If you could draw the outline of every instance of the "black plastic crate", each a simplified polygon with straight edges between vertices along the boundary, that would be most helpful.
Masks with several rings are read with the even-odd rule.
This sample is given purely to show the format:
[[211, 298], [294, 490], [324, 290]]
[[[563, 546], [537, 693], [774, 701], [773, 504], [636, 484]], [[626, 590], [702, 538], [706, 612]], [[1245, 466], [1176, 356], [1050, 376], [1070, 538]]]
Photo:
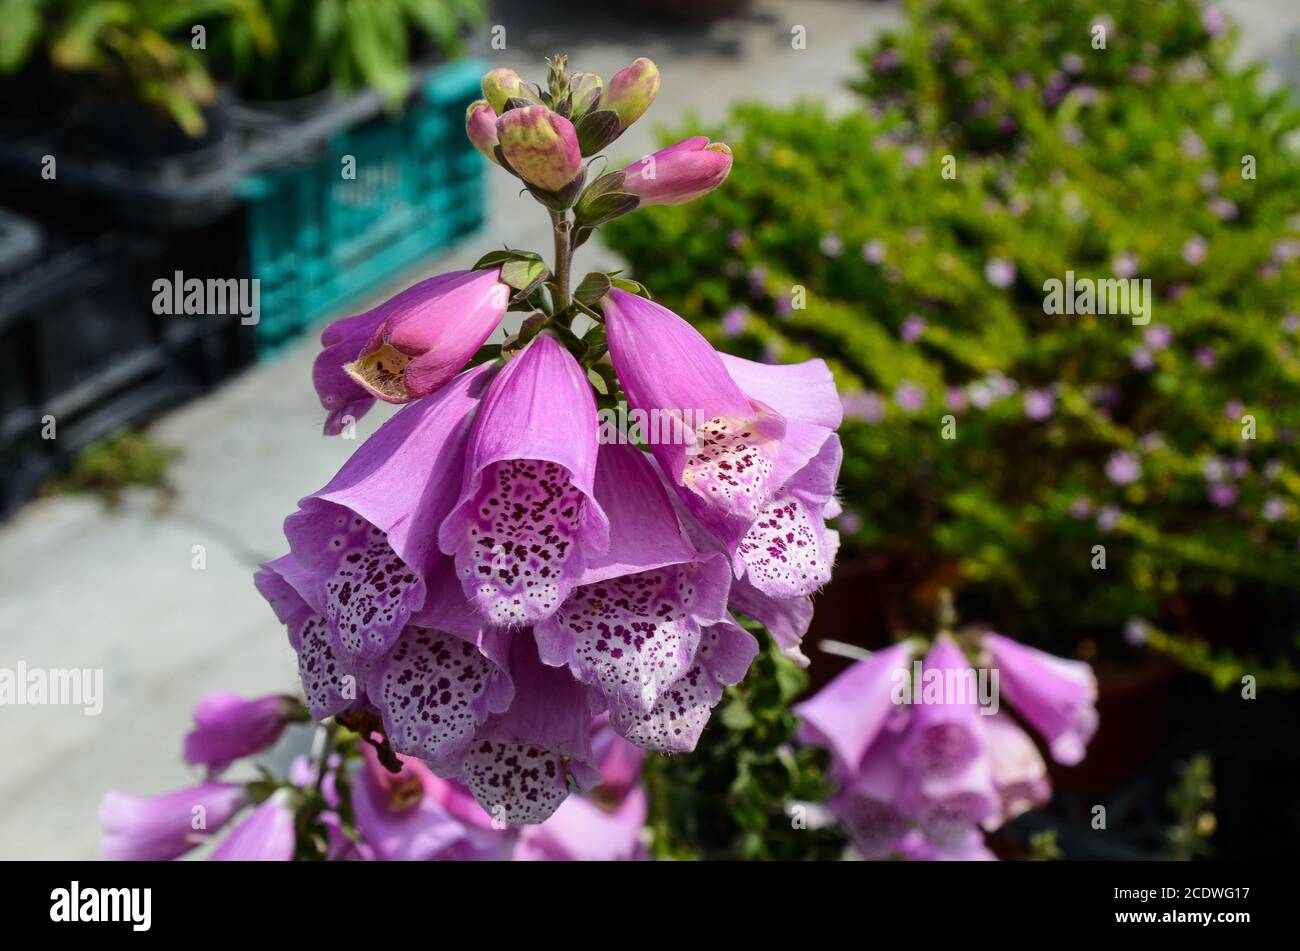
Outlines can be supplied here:
[[[202, 393], [253, 361], [256, 328], [242, 325], [238, 315], [187, 317], [154, 314], [154, 281], [180, 272], [187, 278], [228, 277], [241, 273], [241, 264], [233, 259], [238, 216], [231, 216], [205, 228], [169, 239], [114, 230], [85, 236], [70, 229], [47, 236], [45, 251], [27, 267], [0, 274], [0, 514], [7, 514], [35, 493], [41, 482], [67, 465], [84, 448]], [[48, 417], [54, 419], [55, 439], [43, 438]]]

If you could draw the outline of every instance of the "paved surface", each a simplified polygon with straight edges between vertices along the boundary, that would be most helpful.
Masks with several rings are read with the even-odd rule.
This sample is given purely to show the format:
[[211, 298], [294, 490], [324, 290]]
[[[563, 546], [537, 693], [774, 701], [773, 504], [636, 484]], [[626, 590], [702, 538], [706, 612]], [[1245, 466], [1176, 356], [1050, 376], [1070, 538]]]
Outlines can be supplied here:
[[[85, 716], [79, 707], [0, 706], [0, 858], [73, 858], [94, 856], [99, 837], [94, 813], [109, 786], [143, 794], [166, 791], [197, 779], [180, 760], [180, 744], [194, 703], [207, 692], [227, 688], [247, 696], [295, 688], [296, 666], [283, 631], [250, 582], [255, 565], [284, 551], [281, 523], [300, 497], [325, 484], [358, 443], [321, 437], [322, 414], [310, 385], [310, 366], [315, 351], [314, 334], [273, 362], [259, 366], [203, 400], [171, 413], [152, 428], [157, 440], [184, 450], [170, 474], [177, 496], [167, 510], [150, 491], [131, 492], [115, 512], [84, 496], [37, 501], [0, 528], [0, 667], [103, 668], [105, 699], [101, 716]], [[567, 51], [576, 67], [609, 75], [642, 54], [655, 59], [664, 74], [662, 91], [651, 113], [618, 143], [613, 156], [636, 160], [654, 145], [653, 121], [673, 123], [691, 108], [706, 120], [721, 118], [731, 100], [757, 97], [784, 103], [801, 96], [825, 96], [844, 109], [853, 103], [841, 84], [855, 72], [852, 51], [898, 13], [888, 6], [854, 0], [789, 3], [758, 0], [743, 17], [707, 26], [665, 28], [648, 19], [610, 13], [609, 4], [557, 4], [555, 22], [544, 25], [530, 2], [499, 4], [492, 22], [506, 26], [507, 51], [478, 50], [485, 59], [542, 79], [541, 55]], [[549, 225], [543, 211], [502, 173], [494, 172], [489, 225], [478, 239], [394, 283], [378, 300], [425, 275], [468, 265], [483, 251], [504, 244], [550, 252]], [[579, 253], [581, 268], [618, 265], [594, 240]], [[808, 28], [808, 50], [792, 52], [789, 40], [794, 23]], [[389, 413], [375, 410], [359, 424], [359, 439], [371, 433]], [[194, 546], [204, 546], [206, 568], [194, 569]]]
[[[185, 452], [170, 475], [178, 493], [171, 507], [161, 512], [154, 492], [132, 492], [117, 511], [108, 512], [94, 499], [66, 497], [40, 500], [0, 527], [0, 666], [103, 668], [105, 700], [101, 716], [84, 716], [79, 708], [47, 706], [0, 707], [0, 858], [73, 858], [93, 856], [99, 840], [94, 811], [109, 786], [140, 793], [164, 792], [195, 779], [178, 758], [180, 744], [194, 701], [214, 689], [230, 689], [245, 695], [289, 689], [297, 682], [294, 660], [279, 626], [251, 583], [253, 566], [285, 549], [279, 526], [298, 498], [325, 483], [358, 444], [319, 436], [322, 414], [309, 384], [315, 337], [310, 336], [273, 363], [263, 364], [206, 399], [171, 414], [153, 427], [156, 438]], [[541, 15], [532, 2], [498, 3], [492, 21], [506, 27], [506, 51], [479, 50], [491, 62], [540, 78], [541, 55], [567, 51], [576, 67], [609, 75], [641, 54], [659, 62], [665, 78], [657, 105], [613, 150], [615, 157], [638, 158], [654, 145], [653, 122], [671, 123], [692, 108], [706, 121], [722, 117], [731, 101], [752, 97], [779, 104], [817, 95], [836, 108], [853, 107], [842, 83], [856, 72], [853, 51], [885, 24], [899, 21], [895, 7], [862, 0], [756, 0], [742, 17], [706, 26], [665, 26], [649, 18], [619, 15], [612, 3], [554, 4], [563, 13]], [[502, 245], [549, 250], [546, 216], [502, 174], [495, 173], [489, 225], [479, 239], [397, 282], [381, 298], [424, 275], [465, 266], [486, 249]], [[1249, 53], [1269, 61], [1277, 79], [1295, 81], [1300, 8], [1290, 0], [1237, 0], [1223, 6], [1244, 22]], [[580, 253], [580, 269], [617, 265], [595, 240]], [[789, 41], [794, 24], [807, 27], [807, 50], [793, 51]], [[359, 438], [371, 433], [388, 413], [374, 410], [359, 426]], [[194, 569], [194, 546], [204, 546], [206, 568]]]

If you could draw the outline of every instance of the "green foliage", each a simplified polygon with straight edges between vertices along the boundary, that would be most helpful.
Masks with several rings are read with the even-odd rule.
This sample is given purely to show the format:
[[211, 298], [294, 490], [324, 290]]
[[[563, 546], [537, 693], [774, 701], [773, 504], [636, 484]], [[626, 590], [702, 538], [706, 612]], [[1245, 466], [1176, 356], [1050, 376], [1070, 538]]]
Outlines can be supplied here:
[[1169, 794], [1167, 802], [1177, 819], [1168, 832], [1169, 860], [1186, 861], [1209, 856], [1213, 851], [1210, 842], [1217, 825], [1213, 810], [1216, 792], [1213, 782], [1212, 763], [1208, 755], [1201, 752], [1180, 766], [1177, 785]]
[[[89, 78], [102, 94], [133, 99], [157, 108], [193, 137], [206, 129], [204, 109], [214, 98], [218, 81], [230, 80], [244, 96], [255, 99], [290, 99], [321, 91], [333, 84], [347, 90], [369, 86], [379, 90], [393, 107], [400, 104], [410, 89], [410, 60], [431, 50], [447, 57], [461, 52], [463, 31], [485, 20], [484, 0], [0, 0], [0, 74], [14, 74], [29, 64], [34, 56], [43, 54], [58, 71]], [[206, 49], [194, 50], [192, 30], [204, 26]]]
[[123, 490], [131, 486], [167, 488], [166, 471], [179, 454], [175, 449], [158, 444], [145, 432], [129, 431], [106, 441], [89, 447], [76, 459], [69, 472], [50, 481], [46, 487], [46, 491], [62, 493], [88, 493], [98, 495], [110, 506], [118, 503]]
[[191, 47], [191, 28], [197, 24], [215, 28], [220, 24], [238, 23], [264, 47], [270, 43], [269, 28], [257, 0], [62, 0], [37, 8], [6, 0], [19, 14], [19, 38], [2, 58], [0, 69], [16, 71], [42, 38], [47, 43], [50, 62], [63, 71], [91, 75], [111, 93], [129, 95], [166, 113], [189, 135], [198, 136], [206, 127], [202, 108], [214, 98], [215, 85], [200, 53]]
[[259, 100], [289, 99], [318, 92], [333, 84], [345, 90], [370, 86], [380, 91], [391, 104], [398, 105], [409, 91], [411, 58], [426, 44], [445, 56], [460, 53], [462, 31], [485, 20], [484, 0], [261, 0], [271, 21], [276, 42], [272, 50], [263, 49], [250, 29], [237, 27], [217, 36], [212, 51], [244, 95]]
[[745, 681], [728, 689], [693, 754], [682, 756], [649, 755], [646, 762], [645, 780], [651, 804], [649, 821], [654, 834], [652, 852], [658, 859], [833, 859], [841, 856], [845, 843], [837, 828], [815, 828], [786, 813], [786, 806], [823, 800], [830, 791], [825, 778], [827, 759], [825, 751], [793, 745], [796, 722], [789, 705], [806, 688], [807, 676], [760, 634], [763, 646]]
[[[1297, 350], [1300, 237], [1300, 160], [1294, 144], [1300, 116], [1287, 94], [1261, 92], [1255, 71], [1230, 67], [1231, 40], [1207, 37], [1197, 3], [1083, 0], [1053, 3], [933, 0], [910, 5], [912, 24], [865, 52], [864, 113], [834, 118], [810, 102], [789, 110], [742, 105], [722, 128], [703, 130], [733, 147], [736, 165], [725, 187], [690, 205], [651, 209], [605, 227], [606, 240], [629, 260], [632, 272], [730, 352], [784, 362], [824, 356], [846, 399], [844, 492], [846, 556], [908, 567], [909, 588], [892, 591], [904, 629], [922, 623], [915, 602], [942, 585], [958, 588], [960, 613], [1064, 654], [1086, 641], [1102, 659], [1127, 655], [1119, 634], [1133, 617], [1185, 636], [1196, 635], [1203, 608], [1260, 603], [1289, 589], [1300, 574], [1300, 354]], [[1131, 270], [1150, 280], [1154, 301], [1145, 327], [1126, 317], [1045, 314], [1045, 281], [1108, 277]], [[1107, 475], [1116, 453], [1133, 455], [1141, 476], [1125, 485]], [[1093, 50], [1089, 24], [1108, 16], [1108, 49]], [[1092, 567], [1097, 543], [1106, 546], [1106, 570]], [[1255, 439], [1243, 439], [1243, 415], [1256, 420]], [[947, 414], [954, 416], [955, 440], [940, 435]], [[1242, 155], [1253, 155], [1256, 178], [1247, 178]], [[956, 178], [942, 176], [946, 155], [955, 161]]]

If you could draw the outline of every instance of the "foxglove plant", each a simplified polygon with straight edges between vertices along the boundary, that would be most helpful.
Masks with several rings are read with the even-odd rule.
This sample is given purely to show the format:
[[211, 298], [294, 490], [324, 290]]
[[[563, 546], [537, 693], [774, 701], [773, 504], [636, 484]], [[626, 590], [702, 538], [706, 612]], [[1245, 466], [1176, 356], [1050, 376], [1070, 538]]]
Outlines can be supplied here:
[[[921, 639], [901, 642], [858, 661], [796, 710], [801, 719], [800, 739], [830, 751], [832, 776], [840, 790], [827, 804], [865, 859], [902, 858], [917, 860], [978, 860], [995, 858], [984, 842], [984, 833], [1047, 801], [1052, 793], [1045, 763], [1033, 740], [1000, 705], [1001, 698], [1043, 739], [1055, 760], [1067, 766], [1079, 763], [1097, 727], [1096, 680], [1088, 664], [1059, 658], [992, 632], [973, 633], [938, 634], [921, 661]], [[987, 691], [980, 691], [978, 673], [986, 672]]]
[[[645, 857], [646, 796], [640, 782], [644, 752], [616, 734], [603, 716], [592, 722], [590, 739], [599, 781], [588, 797], [570, 797], [547, 822], [518, 829], [488, 814], [462, 783], [437, 777], [420, 759], [392, 754], [379, 736], [355, 734], [345, 729], [319, 730], [312, 754], [295, 757], [286, 777], [277, 780], [264, 764], [257, 764], [259, 778], [248, 783], [216, 780], [150, 798], [109, 791], [99, 811], [104, 834], [101, 856], [113, 860], [166, 860], [178, 858], [205, 844], [213, 844], [210, 860], [501, 861], [639, 860]], [[191, 760], [197, 737], [220, 737], [220, 763], [207, 761], [215, 778], [237, 761], [251, 758], [268, 749], [270, 723], [277, 738], [287, 723], [307, 719], [307, 710], [293, 698], [270, 696], [246, 701], [225, 692], [204, 697], [195, 711], [196, 729], [185, 738], [186, 758]]]
[[[600, 225], [649, 204], [682, 204], [723, 184], [733, 161], [727, 146], [696, 137], [588, 183], [588, 162], [646, 112], [660, 85], [658, 69], [642, 58], [605, 83], [592, 73], [569, 74], [564, 56], [554, 59], [543, 89], [502, 68], [483, 77], [484, 98], [467, 109], [466, 135], [546, 209], [553, 225], [554, 259], [511, 249], [486, 254], [472, 268], [427, 279], [367, 312], [328, 325], [312, 374], [330, 435], [345, 431], [378, 400], [401, 405], [325, 487], [303, 498], [284, 526], [289, 552], [259, 569], [255, 583], [288, 631], [311, 718], [326, 722], [313, 783], [249, 794], [260, 805], [225, 852], [254, 855], [253, 832], [266, 831], [266, 856], [283, 856], [283, 815], [298, 803], [298, 851], [329, 857], [473, 857], [492, 847], [447, 789], [468, 789], [491, 826], [540, 826], [514, 835], [526, 857], [637, 857], [639, 849], [612, 830], [640, 829], [647, 808], [639, 792], [563, 805], [571, 792], [603, 784], [594, 723], [643, 751], [691, 752], [726, 686], [743, 680], [759, 646], [734, 613], [767, 625], [787, 656], [803, 660], [798, 646], [812, 616], [809, 596], [829, 579], [839, 537], [824, 522], [835, 514], [841, 402], [823, 361], [777, 368], [725, 356], [636, 282], [596, 271], [573, 283], [572, 256]], [[330, 761], [346, 745], [366, 753], [354, 777]], [[525, 315], [503, 342], [487, 344], [509, 311]], [[630, 410], [649, 422], [608, 427], [600, 415]], [[273, 736], [257, 717], [249, 717], [258, 747]], [[207, 761], [224, 766], [228, 747], [217, 743]]]

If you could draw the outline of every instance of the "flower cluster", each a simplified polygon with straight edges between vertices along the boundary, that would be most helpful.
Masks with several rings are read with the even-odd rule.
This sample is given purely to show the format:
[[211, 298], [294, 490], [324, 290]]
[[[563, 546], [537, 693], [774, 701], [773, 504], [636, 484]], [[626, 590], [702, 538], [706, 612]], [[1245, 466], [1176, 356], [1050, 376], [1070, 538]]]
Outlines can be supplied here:
[[[516, 830], [488, 815], [462, 784], [436, 777], [419, 759], [391, 756], [373, 738], [322, 730], [317, 737], [331, 741], [294, 760], [284, 781], [275, 780], [265, 768], [256, 782], [232, 782], [221, 778], [232, 762], [259, 754], [276, 743], [288, 722], [306, 720], [306, 712], [294, 698], [275, 695], [247, 701], [225, 692], [207, 696], [195, 710], [195, 729], [184, 738], [185, 761], [208, 770], [206, 782], [148, 798], [110, 790], [101, 805], [102, 857], [111, 860], [173, 860], [212, 840], [228, 826], [233, 826], [209, 854], [212, 860], [285, 861], [295, 859], [388, 861], [567, 860], [635, 860], [646, 856], [641, 834], [646, 815], [645, 793], [640, 784], [643, 753], [613, 733], [603, 719], [592, 723], [592, 745], [601, 781], [591, 797], [572, 797], [545, 823]], [[252, 807], [238, 824], [235, 817]]]
[[1047, 744], [1053, 758], [1064, 765], [1078, 764], [1097, 727], [1096, 680], [1088, 664], [1058, 658], [991, 632], [971, 638], [974, 665], [950, 635], [940, 634], [922, 660], [916, 660], [918, 641], [903, 641], [857, 662], [795, 711], [802, 717], [801, 739], [831, 751], [833, 776], [841, 788], [828, 806], [850, 834], [859, 852], [868, 860], [896, 856], [917, 860], [991, 859], [982, 834], [1049, 800], [1051, 790], [1044, 761], [1030, 736], [998, 705], [1001, 696]]
[[[841, 402], [823, 361], [771, 367], [718, 353], [683, 319], [651, 300], [641, 285], [597, 272], [570, 288], [570, 256], [596, 226], [643, 204], [683, 202], [720, 184], [731, 168], [730, 150], [694, 137], [585, 186], [583, 159], [611, 142], [648, 107], [660, 83], [654, 64], [640, 59], [604, 85], [598, 76], [573, 74], [556, 58], [545, 91], [502, 69], [483, 77], [484, 96], [467, 114], [467, 134], [489, 157], [516, 176], [551, 215], [556, 239], [554, 270], [530, 252], [495, 251], [470, 269], [425, 280], [368, 312], [327, 326], [313, 376], [332, 434], [344, 431], [377, 400], [403, 405], [321, 490], [305, 497], [284, 524], [290, 553], [261, 567], [255, 582], [288, 629], [311, 715], [381, 737], [388, 765], [410, 756], [438, 777], [463, 781], [492, 818], [511, 824], [543, 822], [573, 788], [600, 782], [590, 724], [605, 713], [616, 732], [640, 748], [677, 753], [693, 749], [724, 687], [742, 679], [758, 647], [732, 612], [757, 620], [795, 658], [811, 616], [810, 594], [828, 581], [839, 537], [824, 522], [835, 515]], [[666, 423], [623, 438], [603, 439], [597, 407], [623, 408]], [[487, 345], [510, 310], [528, 314], [501, 345]]]

